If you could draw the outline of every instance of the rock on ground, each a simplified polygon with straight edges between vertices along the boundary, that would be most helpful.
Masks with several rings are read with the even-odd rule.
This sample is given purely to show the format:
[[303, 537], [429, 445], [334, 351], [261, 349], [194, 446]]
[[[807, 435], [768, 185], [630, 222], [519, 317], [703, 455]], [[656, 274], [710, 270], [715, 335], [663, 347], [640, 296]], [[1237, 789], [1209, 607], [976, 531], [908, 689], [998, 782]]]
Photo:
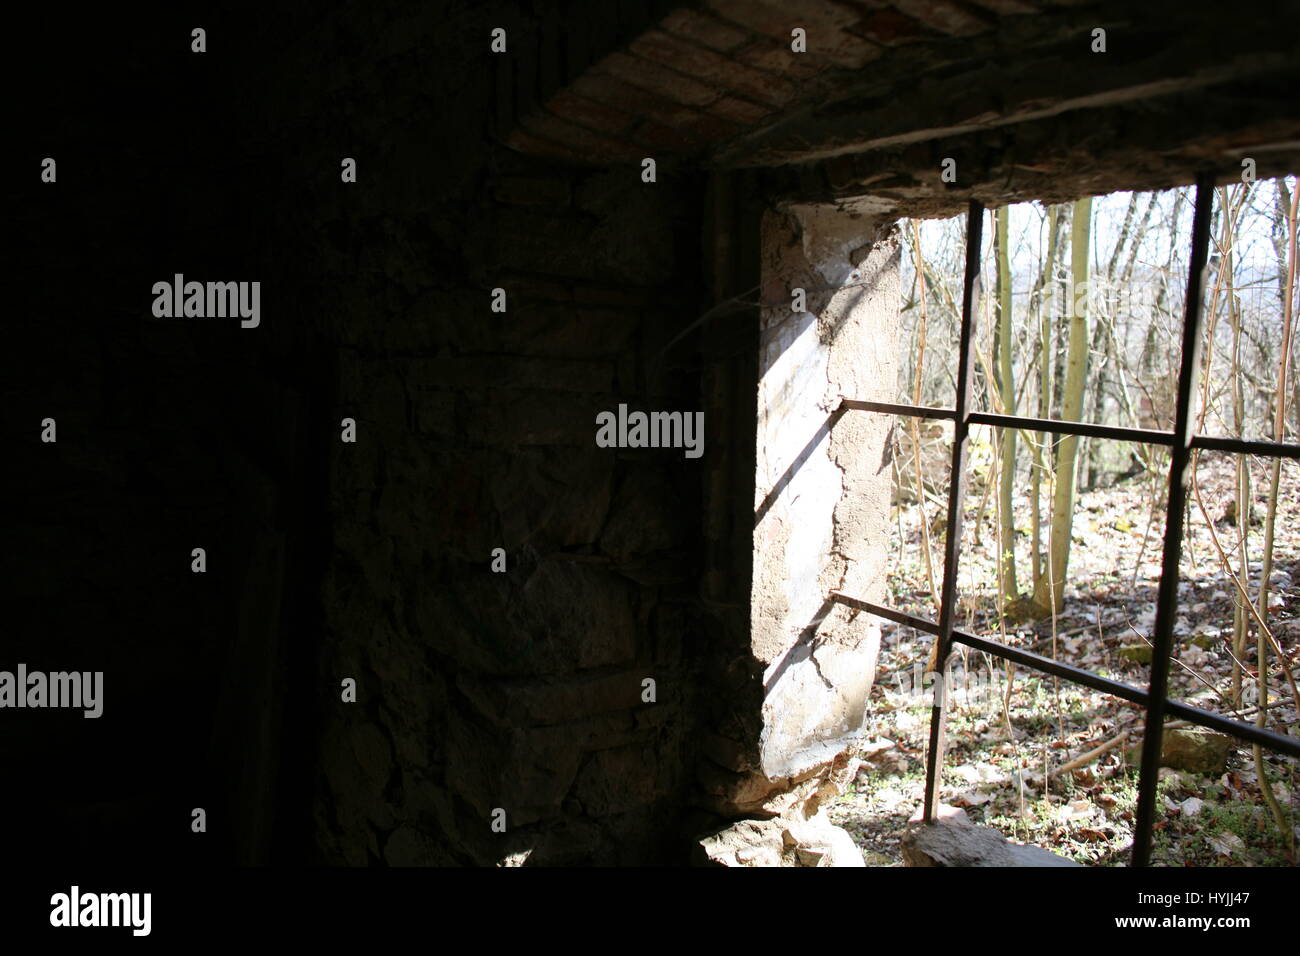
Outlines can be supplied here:
[[699, 844], [710, 863], [725, 866], [777, 866], [864, 867], [865, 863], [859, 850], [845, 830], [830, 823], [823, 812], [807, 820], [795, 820], [776, 818], [761, 820], [741, 820], [700, 840]]
[[994, 828], [973, 825], [962, 809], [941, 805], [936, 821], [928, 824], [916, 818], [910, 823], [901, 845], [905, 866], [936, 867], [977, 867], [1076, 866], [1080, 864], [1039, 847], [1014, 844]]

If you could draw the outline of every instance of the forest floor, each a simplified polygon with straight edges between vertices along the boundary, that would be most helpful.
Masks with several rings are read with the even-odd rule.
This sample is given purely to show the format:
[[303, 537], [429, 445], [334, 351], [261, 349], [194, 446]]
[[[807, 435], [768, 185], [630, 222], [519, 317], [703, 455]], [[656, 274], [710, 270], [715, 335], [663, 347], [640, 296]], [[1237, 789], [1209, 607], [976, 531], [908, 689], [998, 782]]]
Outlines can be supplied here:
[[[1004, 662], [958, 647], [949, 684], [948, 747], [943, 769], [943, 802], [963, 808], [974, 823], [995, 827], [1014, 841], [1036, 844], [1087, 865], [1127, 865], [1137, 796], [1137, 752], [1131, 746], [1141, 738], [1143, 710], [1135, 704], [1019, 667], [1009, 680]], [[1145, 688], [1163, 539], [1164, 471], [1078, 495], [1064, 611], [1053, 620], [999, 625], [995, 604], [996, 521], [992, 499], [979, 520], [979, 483], [968, 499], [959, 574], [959, 627]], [[913, 629], [882, 622], [881, 651], [867, 726], [875, 733], [858, 749], [863, 769], [830, 811], [831, 820], [853, 835], [869, 865], [901, 865], [900, 843], [906, 824], [922, 807], [931, 695], [918, 690], [931, 638]], [[1161, 770], [1152, 862], [1158, 866], [1289, 865], [1285, 839], [1265, 801], [1251, 747], [1232, 738], [1222, 771]], [[1184, 543], [1169, 697], [1253, 723], [1257, 710], [1254, 632], [1246, 655], [1241, 705], [1232, 702], [1234, 583], [1226, 572], [1196, 496], [1192, 495]], [[1283, 462], [1274, 546], [1269, 624], [1288, 657], [1292, 675], [1300, 671], [1300, 466]], [[921, 511], [914, 502], [896, 507], [900, 546], [891, 557], [887, 604], [933, 620], [938, 617], [922, 555]], [[1235, 463], [1228, 455], [1202, 453], [1197, 469], [1197, 486], [1219, 542], [1235, 570], [1240, 559], [1236, 523], [1223, 518], [1236, 489]], [[1300, 844], [1300, 761], [1263, 751], [1263, 767], [1284, 815]], [[1270, 463], [1251, 460], [1255, 513], [1248, 537], [1249, 594], [1258, 597]], [[1300, 735], [1300, 718], [1276, 655], [1270, 653], [1268, 728]], [[1030, 590], [1028, 501], [1022, 495], [1015, 505], [1020, 590]], [[926, 516], [938, 531], [932, 543], [935, 580], [942, 577], [942, 527], [934, 522], [944, 509], [937, 500], [927, 504]], [[1060, 767], [1128, 731], [1125, 741], [1076, 769], [1059, 772]]]

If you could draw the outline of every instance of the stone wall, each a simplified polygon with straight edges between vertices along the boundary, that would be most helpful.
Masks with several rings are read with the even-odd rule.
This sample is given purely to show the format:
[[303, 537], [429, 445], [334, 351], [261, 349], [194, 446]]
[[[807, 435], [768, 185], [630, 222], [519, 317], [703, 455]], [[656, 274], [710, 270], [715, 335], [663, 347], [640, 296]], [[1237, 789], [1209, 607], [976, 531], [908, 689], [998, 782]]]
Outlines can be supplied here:
[[[300, 46], [318, 59], [291, 68], [339, 78], [283, 138], [284, 165], [314, 170], [308, 177], [288, 178], [277, 229], [292, 251], [286, 283], [312, 292], [297, 314], [337, 348], [336, 402], [326, 415], [333, 546], [323, 585], [326, 627], [318, 642], [318, 734], [310, 842], [320, 862], [356, 864], [645, 862], [684, 859], [697, 698], [708, 691], [695, 665], [710, 631], [700, 596], [704, 470], [720, 435], [706, 421], [703, 459], [687, 459], [680, 449], [608, 449], [595, 446], [596, 415], [624, 403], [645, 410], [694, 411], [702, 408], [697, 338], [669, 344], [706, 305], [700, 233], [705, 181], [663, 167], [655, 184], [642, 182], [640, 163], [579, 171], [519, 155], [493, 139], [488, 28], [504, 16], [512, 44], [529, 41], [527, 11], [465, 8], [435, 23], [396, 16], [392, 29], [345, 46], [331, 40], [344, 21], [324, 22]], [[357, 158], [358, 183], [337, 181], [341, 156]], [[337, 440], [342, 417], [356, 418], [356, 444]], [[339, 681], [358, 680], [357, 704], [340, 702]], [[505, 550], [505, 573], [490, 568], [497, 547]], [[496, 809], [505, 810], [505, 833], [491, 829]], [[646, 678], [655, 680], [655, 702], [642, 700]], [[497, 288], [505, 290], [505, 312], [491, 309]], [[396, 88], [410, 99], [385, 99]]]
[[[698, 746], [729, 651], [719, 651], [719, 611], [704, 600], [705, 533], [729, 534], [707, 516], [737, 499], [709, 476], [727, 458], [726, 401], [708, 405], [701, 459], [674, 448], [597, 448], [596, 414], [619, 408], [691, 412], [707, 407], [700, 331], [675, 339], [711, 302], [703, 243], [706, 175], [661, 164], [655, 184], [642, 182], [640, 163], [580, 169], [523, 156], [498, 141], [489, 28], [505, 21], [521, 45], [540, 21], [531, 4], [299, 3], [213, 15], [206, 59], [187, 52], [189, 21], [166, 17], [140, 35], [110, 21], [61, 47], [56, 23], [45, 39], [102, 75], [102, 87], [51, 84], [43, 104], [24, 104], [22, 139], [59, 158], [59, 184], [43, 187], [25, 164], [14, 174], [13, 224], [32, 240], [14, 259], [32, 293], [16, 299], [14, 363], [6, 366], [6, 421], [17, 459], [5, 576], [14, 586], [12, 651], [32, 666], [104, 669], [108, 697], [102, 721], [39, 722], [3, 742], [5, 761], [28, 768], [34, 782], [5, 807], [33, 827], [15, 850], [194, 860], [347, 864], [683, 862], [699, 822]], [[260, 327], [150, 319], [150, 285], [179, 271], [198, 279], [258, 279], [264, 292]], [[152, 140], [145, 121], [118, 116], [112, 104], [143, 100], [203, 132]], [[191, 839], [191, 808], [208, 811], [207, 840]], [[58, 445], [39, 442], [43, 417], [58, 418]], [[190, 572], [191, 547], [207, 547], [207, 575]], [[342, 158], [357, 160], [357, 182], [341, 182]], [[341, 441], [342, 419], [356, 420], [356, 443]], [[97, 43], [133, 54], [109, 64]], [[344, 678], [357, 681], [356, 703], [341, 699]], [[506, 290], [506, 312], [492, 311], [495, 288]], [[505, 810], [505, 833], [491, 829], [496, 808]], [[743, 641], [732, 609], [728, 642]]]
[[[331, 862], [616, 862], [683, 859], [693, 829], [779, 802], [795, 778], [814, 783], [859, 727], [873, 667], [875, 631], [836, 611], [814, 635], [803, 632], [830, 585], [876, 595], [887, 475], [881, 476], [883, 428], [847, 419], [799, 480], [836, 485], [815, 516], [801, 513], [783, 496], [758, 535], [780, 523], [814, 532], [812, 551], [761, 546], [762, 581], [734, 551], [753, 548], [756, 504], [790, 460], [784, 437], [758, 441], [762, 489], [755, 498], [754, 434], [792, 434], [848, 396], [886, 395], [888, 314], [897, 295], [894, 246], [877, 241], [875, 220], [812, 209], [771, 215], [759, 248], [758, 197], [743, 187], [661, 165], [657, 183], [643, 183], [639, 161], [588, 170], [525, 157], [493, 141], [490, 106], [470, 84], [443, 101], [444, 127], [458, 131], [454, 157], [429, 132], [418, 103], [376, 128], [363, 105], [369, 89], [410, 84], [411, 59], [357, 49], [357, 89], [336, 88], [330, 139], [384, 144], [352, 189], [320, 179], [299, 200], [313, 223], [297, 261], [314, 265], [301, 284], [321, 290], [315, 322], [339, 348], [336, 417], [357, 418], [357, 445], [331, 444], [330, 481], [335, 546], [325, 584], [327, 625], [320, 651], [320, 776], [313, 800], [320, 859]], [[784, 422], [769, 393], [787, 342], [759, 333], [758, 314], [744, 306], [688, 330], [696, 318], [756, 275], [764, 256], [772, 256], [763, 286], [807, 274], [817, 380], [792, 389], [796, 415]], [[670, 449], [597, 449], [594, 416], [625, 402], [635, 409], [705, 410], [705, 456], [693, 461]], [[412, 44], [455, 76], [483, 68], [484, 53], [454, 40], [493, 21], [489, 12], [440, 38], [412, 30]], [[309, 127], [293, 136], [300, 154], [326, 155], [323, 134]], [[333, 685], [345, 675], [359, 679], [359, 704], [339, 705]], [[507, 15], [512, 43], [529, 44], [527, 16]], [[509, 571], [492, 573], [490, 554], [504, 547]], [[491, 289], [506, 290], [507, 312], [491, 311]], [[777, 222], [801, 232], [792, 256]], [[642, 702], [643, 679], [656, 680], [657, 702]], [[507, 812], [504, 835], [488, 826], [497, 807]]]

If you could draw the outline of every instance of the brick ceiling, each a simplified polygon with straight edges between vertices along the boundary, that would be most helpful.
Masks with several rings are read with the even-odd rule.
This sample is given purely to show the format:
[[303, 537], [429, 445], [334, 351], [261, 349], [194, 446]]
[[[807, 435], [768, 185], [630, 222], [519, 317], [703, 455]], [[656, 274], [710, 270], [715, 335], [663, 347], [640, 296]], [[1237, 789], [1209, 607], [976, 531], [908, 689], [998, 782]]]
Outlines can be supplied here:
[[[976, 194], [987, 200], [1085, 192], [1127, 175], [1135, 189], [1185, 182], [1205, 163], [1234, 169], [1247, 151], [1259, 152], [1260, 176], [1296, 168], [1300, 131], [1289, 90], [1299, 88], [1300, 32], [1277, 25], [1300, 22], [1297, 0], [1264, 0], [1244, 16], [1225, 16], [1222, 3], [1163, 0], [1119, 3], [1039, 0], [704, 0], [694, 4], [606, 2], [568, 19], [571, 27], [516, 31], [520, 40], [498, 66], [498, 118], [505, 142], [520, 151], [589, 164], [682, 160], [719, 168], [760, 167], [774, 189], [789, 196], [818, 199], [881, 194], [943, 212]], [[950, 155], [967, 174], [953, 189], [938, 186], [938, 164]], [[807, 52], [791, 51], [792, 29], [806, 30]], [[1093, 29], [1106, 30], [1106, 53], [1093, 52]]]

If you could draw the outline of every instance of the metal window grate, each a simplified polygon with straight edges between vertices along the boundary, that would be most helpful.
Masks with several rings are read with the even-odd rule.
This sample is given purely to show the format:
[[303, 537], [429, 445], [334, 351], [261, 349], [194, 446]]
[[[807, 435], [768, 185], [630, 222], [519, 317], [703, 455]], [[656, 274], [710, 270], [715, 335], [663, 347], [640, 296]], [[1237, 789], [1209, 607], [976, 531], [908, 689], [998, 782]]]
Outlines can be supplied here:
[[[977, 412], [970, 409], [973, 374], [973, 290], [980, 268], [984, 206], [974, 200], [969, 205], [955, 408], [948, 409], [845, 399], [841, 411], [860, 411], [954, 421], [954, 429], [940, 613], [938, 623], [838, 592], [830, 593], [830, 600], [934, 635], [938, 644], [936, 669], [942, 674], [955, 642], [1141, 705], [1147, 710], [1132, 854], [1133, 866], [1149, 866], [1164, 719], [1170, 715], [1300, 759], [1300, 740], [1168, 699], [1168, 673], [1176, 611], [1189, 459], [1193, 449], [1209, 449], [1279, 458], [1300, 459], [1300, 445], [1206, 436], [1192, 434], [1192, 399], [1200, 356], [1203, 283], [1208, 251], [1214, 176], [1205, 173], [1197, 182], [1174, 430], [1161, 431]], [[1162, 567], [1157, 597], [1150, 679], [1147, 690], [960, 630], [953, 626], [969, 434], [971, 424], [1156, 444], [1171, 447]], [[945, 747], [946, 694], [938, 694], [932, 706], [923, 819], [932, 821], [939, 802], [940, 776]]]

